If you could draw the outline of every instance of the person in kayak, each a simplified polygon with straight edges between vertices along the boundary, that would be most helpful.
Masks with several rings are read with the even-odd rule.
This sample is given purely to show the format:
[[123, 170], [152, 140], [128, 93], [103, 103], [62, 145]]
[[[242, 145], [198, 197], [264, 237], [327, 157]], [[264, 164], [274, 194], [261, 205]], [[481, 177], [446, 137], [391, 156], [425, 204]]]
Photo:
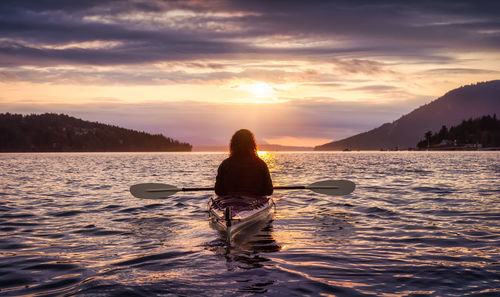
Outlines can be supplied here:
[[247, 194], [263, 196], [271, 195], [273, 192], [273, 186], [269, 170], [267, 165], [263, 160], [258, 157], [256, 141], [252, 132], [246, 129], [242, 129], [235, 132], [230, 141], [230, 156], [221, 163], [218, 169], [215, 186], [215, 193], [220, 196], [224, 195], [239, 194]]

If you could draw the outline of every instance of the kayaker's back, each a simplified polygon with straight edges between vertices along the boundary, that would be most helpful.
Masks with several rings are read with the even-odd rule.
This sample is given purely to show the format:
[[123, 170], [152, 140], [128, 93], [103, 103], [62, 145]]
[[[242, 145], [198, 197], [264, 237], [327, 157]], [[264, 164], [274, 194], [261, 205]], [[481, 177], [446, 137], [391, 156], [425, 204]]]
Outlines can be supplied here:
[[248, 156], [240, 156], [238, 157], [232, 156], [223, 161], [219, 167], [215, 187], [215, 191], [217, 195], [223, 195], [241, 193], [260, 195], [271, 195], [273, 191], [272, 181], [266, 163], [257, 156], [250, 155]]

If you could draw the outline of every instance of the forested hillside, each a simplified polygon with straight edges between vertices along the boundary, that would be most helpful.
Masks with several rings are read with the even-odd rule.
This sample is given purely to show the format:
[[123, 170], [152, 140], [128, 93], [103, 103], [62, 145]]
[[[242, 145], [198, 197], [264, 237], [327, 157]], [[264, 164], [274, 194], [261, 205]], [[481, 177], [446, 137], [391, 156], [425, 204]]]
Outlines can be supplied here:
[[99, 123], [86, 121], [62, 114], [57, 114], [25, 115], [5, 113], [0, 115], [0, 151], [5, 152], [99, 152], [118, 151], [122, 152], [141, 151], [191, 151], [192, 146], [161, 135], [153, 135], [146, 133]]
[[341, 140], [335, 141], [316, 147], [315, 150], [341, 150], [345, 149], [358, 150], [401, 149], [415, 148], [415, 146], [427, 131], [435, 131], [440, 129], [444, 125], [449, 127], [458, 125], [465, 119], [481, 117], [490, 114], [500, 114], [500, 80], [485, 82], [464, 86], [450, 91], [443, 96], [414, 110], [391, 123], [386, 123], [372, 130], [349, 137]]
[[490, 147], [500, 147], [500, 121], [496, 117], [496, 113], [492, 116], [485, 116], [480, 118], [464, 120], [459, 126], [450, 127], [449, 129], [443, 125], [439, 132], [433, 133], [429, 130], [424, 136], [425, 138], [417, 144], [418, 148], [464, 148], [471, 147], [469, 148], [481, 147], [485, 148]]

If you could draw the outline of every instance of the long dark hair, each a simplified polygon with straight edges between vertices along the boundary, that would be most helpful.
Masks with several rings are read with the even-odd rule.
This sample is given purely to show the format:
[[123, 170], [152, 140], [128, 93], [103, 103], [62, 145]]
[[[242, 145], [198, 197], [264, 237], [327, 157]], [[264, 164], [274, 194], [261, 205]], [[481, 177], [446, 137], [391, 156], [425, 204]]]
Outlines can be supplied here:
[[230, 144], [230, 156], [237, 156], [235, 157], [244, 156], [257, 156], [257, 147], [254, 135], [250, 130], [244, 129], [240, 129], [234, 133], [231, 139]]

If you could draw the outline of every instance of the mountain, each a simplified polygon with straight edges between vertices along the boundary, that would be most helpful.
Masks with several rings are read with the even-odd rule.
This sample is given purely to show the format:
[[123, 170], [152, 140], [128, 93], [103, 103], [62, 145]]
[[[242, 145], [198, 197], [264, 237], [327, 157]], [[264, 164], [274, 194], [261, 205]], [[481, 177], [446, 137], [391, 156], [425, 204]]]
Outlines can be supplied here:
[[135, 151], [191, 151], [192, 147], [189, 143], [183, 143], [161, 135], [154, 135], [109, 125], [81, 120], [67, 115], [59, 114], [24, 115], [7, 113], [0, 115], [0, 152], [77, 152], [124, 151], [128, 152]]
[[500, 80], [495, 80], [461, 87], [448, 92], [443, 96], [429, 103], [418, 108], [406, 115], [391, 123], [386, 123], [379, 127], [363, 133], [354, 136], [315, 147], [315, 150], [342, 150], [346, 149], [359, 150], [402, 149], [415, 148], [417, 144], [423, 137], [426, 132], [439, 130], [443, 125], [450, 126], [460, 124], [464, 119], [477, 118], [486, 115], [500, 114]]

